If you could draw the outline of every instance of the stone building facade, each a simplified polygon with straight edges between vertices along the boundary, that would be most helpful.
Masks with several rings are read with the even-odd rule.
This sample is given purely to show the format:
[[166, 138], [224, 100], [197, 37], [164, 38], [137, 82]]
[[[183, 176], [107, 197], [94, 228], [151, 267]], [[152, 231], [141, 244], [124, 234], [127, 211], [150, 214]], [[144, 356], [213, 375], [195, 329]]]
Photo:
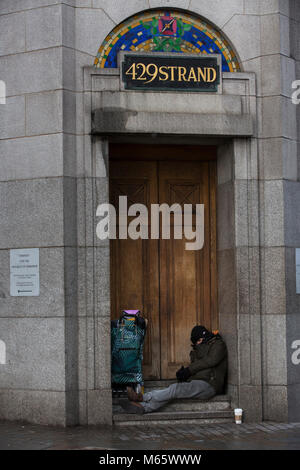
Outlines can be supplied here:
[[[6, 104], [0, 104], [0, 179], [1, 221], [0, 336], [3, 359], [0, 363], [0, 419], [25, 420], [38, 423], [63, 425], [112, 423], [112, 402], [110, 368], [110, 324], [112, 292], [110, 286], [110, 244], [96, 238], [96, 205], [109, 200], [109, 174], [110, 144], [214, 146], [217, 150], [217, 252], [218, 326], [228, 345], [229, 355], [228, 391], [234, 404], [243, 407], [247, 421], [273, 420], [300, 421], [300, 366], [297, 359], [300, 336], [300, 295], [296, 293], [295, 249], [300, 246], [300, 228], [299, 139], [300, 107], [292, 103], [292, 82], [300, 77], [300, 3], [293, 0], [0, 0], [0, 79], [6, 84]], [[236, 55], [239, 70], [223, 72], [222, 92], [216, 93], [128, 91], [120, 88], [119, 69], [93, 66], [99, 48], [109, 33], [133, 15], [145, 15], [157, 9], [177, 11], [205, 21], [223, 36]], [[40, 276], [40, 296], [18, 297], [10, 296], [10, 249], [39, 248]]]

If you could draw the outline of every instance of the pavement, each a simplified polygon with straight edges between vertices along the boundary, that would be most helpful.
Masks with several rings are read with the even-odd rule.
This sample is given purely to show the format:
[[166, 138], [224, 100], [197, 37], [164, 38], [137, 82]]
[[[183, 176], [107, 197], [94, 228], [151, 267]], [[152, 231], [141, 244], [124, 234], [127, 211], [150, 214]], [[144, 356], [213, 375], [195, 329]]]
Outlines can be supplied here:
[[165, 426], [145, 427], [134, 428], [133, 426], [120, 428], [112, 427], [90, 427], [80, 426], [64, 428], [17, 423], [0, 421], [0, 450], [135, 450], [248, 450], [300, 450], [300, 423], [288, 424], [283, 423], [267, 422], [259, 424], [246, 424], [238, 425], [231, 423], [204, 425]]

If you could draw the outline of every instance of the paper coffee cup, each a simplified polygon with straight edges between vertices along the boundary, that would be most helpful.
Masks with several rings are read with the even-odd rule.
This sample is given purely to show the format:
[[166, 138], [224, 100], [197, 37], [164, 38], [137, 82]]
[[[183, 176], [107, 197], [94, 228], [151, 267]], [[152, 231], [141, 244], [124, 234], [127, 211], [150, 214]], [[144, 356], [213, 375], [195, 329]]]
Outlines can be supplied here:
[[235, 423], [238, 424], [242, 424], [242, 418], [243, 410], [239, 408], [235, 408], [237, 409], [234, 409], [235, 419]]

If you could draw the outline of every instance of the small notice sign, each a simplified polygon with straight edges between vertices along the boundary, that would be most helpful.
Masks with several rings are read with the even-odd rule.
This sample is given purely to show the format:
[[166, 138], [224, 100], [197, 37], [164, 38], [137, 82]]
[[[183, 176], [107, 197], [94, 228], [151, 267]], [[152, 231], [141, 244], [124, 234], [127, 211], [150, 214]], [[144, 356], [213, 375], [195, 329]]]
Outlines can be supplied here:
[[121, 83], [123, 88], [130, 90], [175, 91], [214, 92], [218, 92], [221, 81], [221, 55], [214, 54], [204, 55], [188, 55], [176, 53], [170, 54], [158, 53], [146, 54], [121, 52], [120, 55], [120, 63]]
[[10, 296], [39, 296], [39, 248], [34, 248], [32, 249], [14, 249], [10, 250]]
[[296, 248], [296, 261], [295, 259], [296, 265], [296, 294], [300, 294], [300, 248]]

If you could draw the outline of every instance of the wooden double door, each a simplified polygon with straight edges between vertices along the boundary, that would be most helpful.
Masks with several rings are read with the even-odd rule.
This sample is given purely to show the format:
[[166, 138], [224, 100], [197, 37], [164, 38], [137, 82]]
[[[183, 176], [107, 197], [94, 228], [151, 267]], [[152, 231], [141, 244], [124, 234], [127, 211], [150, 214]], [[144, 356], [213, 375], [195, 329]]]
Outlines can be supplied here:
[[[111, 153], [116, 157], [110, 159], [110, 201], [117, 209], [119, 196], [127, 196], [128, 207], [139, 202], [147, 206], [149, 214], [149, 239], [121, 239], [111, 240], [111, 300], [112, 318], [118, 318], [123, 309], [139, 309], [148, 321], [148, 328], [144, 350], [144, 362], [143, 371], [145, 380], [173, 379], [180, 365], [189, 363], [190, 335], [192, 327], [197, 324], [202, 324], [209, 328], [214, 329], [218, 328], [216, 268], [216, 217], [215, 184], [216, 165], [214, 160], [206, 161], [195, 159], [201, 155], [204, 159], [203, 150], [199, 149], [194, 160], [180, 160], [180, 150], [176, 150], [176, 159], [162, 159], [164, 155], [173, 155], [171, 150], [153, 148], [153, 155], [150, 148], [131, 153], [120, 146]], [[185, 204], [204, 204], [204, 245], [202, 249], [194, 251], [186, 250], [186, 243], [190, 241], [183, 235], [182, 239], [174, 239], [173, 233], [175, 218], [171, 213], [171, 239], [151, 239], [151, 204], [163, 204], [171, 205], [177, 203], [183, 208]], [[137, 157], [145, 155], [149, 158], [142, 160]], [[196, 219], [193, 213], [193, 224], [194, 230]], [[136, 217], [128, 217], [129, 224]]]

